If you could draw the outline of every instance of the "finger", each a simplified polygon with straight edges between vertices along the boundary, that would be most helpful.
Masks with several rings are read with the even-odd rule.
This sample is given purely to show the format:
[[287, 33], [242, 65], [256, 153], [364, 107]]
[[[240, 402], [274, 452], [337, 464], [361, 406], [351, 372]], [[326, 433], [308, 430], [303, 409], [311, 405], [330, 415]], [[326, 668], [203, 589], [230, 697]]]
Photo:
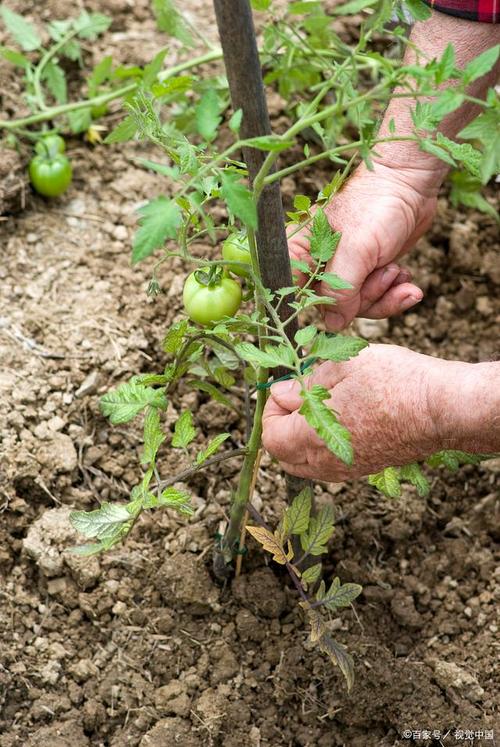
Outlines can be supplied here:
[[[310, 255], [308, 233], [307, 231], [302, 231], [289, 239], [288, 244], [288, 249], [291, 260], [294, 260], [304, 262], [313, 269], [314, 263]], [[296, 282], [299, 286], [303, 286], [307, 280], [307, 275], [292, 267], [292, 274]]]
[[263, 417], [263, 434], [262, 439], [264, 447], [271, 455], [279, 460], [297, 464], [305, 464], [307, 460], [307, 444], [311, 430], [302, 416], [296, 412], [285, 414], [276, 402], [270, 399], [266, 405]]
[[399, 314], [407, 310], [422, 300], [423, 294], [422, 290], [412, 283], [403, 283], [396, 286], [392, 286], [384, 295], [383, 297], [363, 311], [364, 318], [378, 319], [385, 318]]
[[280, 461], [280, 466], [282, 470], [291, 475], [306, 479], [311, 479], [319, 482], [322, 478], [318, 473], [318, 469], [316, 469], [307, 464], [299, 464]]
[[358, 312], [358, 316], [364, 316], [367, 309], [380, 300], [390, 288], [401, 284], [410, 282], [412, 278], [411, 272], [405, 268], [401, 268], [395, 264], [390, 264], [383, 268], [378, 269], [371, 273], [361, 290], [360, 307]]
[[381, 298], [396, 280], [400, 272], [400, 267], [396, 264], [389, 264], [372, 272], [365, 281], [360, 292], [360, 312], [365, 308], [370, 306]]

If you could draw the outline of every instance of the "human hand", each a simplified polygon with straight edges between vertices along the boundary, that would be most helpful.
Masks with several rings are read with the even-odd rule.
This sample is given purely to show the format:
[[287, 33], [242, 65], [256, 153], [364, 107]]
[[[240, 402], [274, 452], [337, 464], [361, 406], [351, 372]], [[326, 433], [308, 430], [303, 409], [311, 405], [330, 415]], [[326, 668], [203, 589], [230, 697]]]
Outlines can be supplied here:
[[318, 366], [307, 380], [307, 388], [317, 383], [331, 391], [331, 398], [325, 403], [339, 414], [340, 422], [351, 432], [355, 463], [349, 468], [335, 457], [299, 412], [302, 402], [299, 382], [290, 380], [274, 384], [263, 415], [263, 445], [278, 460], [286, 472], [301, 477], [331, 482], [338, 482], [375, 473], [390, 465], [397, 466], [424, 459], [442, 448], [453, 448], [452, 438], [459, 430], [453, 415], [453, 407], [457, 408], [456, 391], [463, 389], [464, 373], [472, 364], [445, 361], [391, 345], [370, 345], [356, 357], [345, 363], [326, 362]]
[[[421, 289], [411, 282], [411, 273], [397, 264], [400, 257], [409, 251], [430, 226], [436, 209], [436, 193], [442, 178], [442, 172], [413, 167], [391, 167], [378, 161], [374, 165], [374, 171], [369, 171], [363, 163], [325, 209], [331, 227], [343, 233], [334, 257], [327, 268], [354, 286], [351, 290], [335, 291], [321, 282], [318, 289], [319, 294], [336, 298], [337, 305], [324, 307], [325, 324], [328, 330], [337, 331], [343, 328], [357, 316], [369, 318], [383, 318], [405, 311], [421, 300], [423, 296]], [[289, 239], [289, 251], [292, 259], [309, 261], [309, 230], [305, 228]]]

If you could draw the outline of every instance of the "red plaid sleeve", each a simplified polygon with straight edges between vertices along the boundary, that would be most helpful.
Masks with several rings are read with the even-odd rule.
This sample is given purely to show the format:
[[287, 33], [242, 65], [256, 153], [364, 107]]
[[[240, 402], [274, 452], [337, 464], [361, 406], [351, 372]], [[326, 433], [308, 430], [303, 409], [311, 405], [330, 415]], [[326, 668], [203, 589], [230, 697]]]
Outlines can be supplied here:
[[500, 0], [423, 0], [427, 5], [436, 10], [447, 14], [475, 21], [489, 23], [500, 23]]

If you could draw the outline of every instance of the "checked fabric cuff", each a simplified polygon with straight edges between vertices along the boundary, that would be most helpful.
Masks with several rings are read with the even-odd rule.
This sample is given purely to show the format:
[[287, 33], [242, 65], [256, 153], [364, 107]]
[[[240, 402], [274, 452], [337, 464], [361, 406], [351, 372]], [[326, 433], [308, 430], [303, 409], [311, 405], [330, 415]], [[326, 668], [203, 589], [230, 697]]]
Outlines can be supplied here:
[[423, 0], [428, 6], [437, 11], [469, 20], [487, 23], [500, 23], [500, 0]]

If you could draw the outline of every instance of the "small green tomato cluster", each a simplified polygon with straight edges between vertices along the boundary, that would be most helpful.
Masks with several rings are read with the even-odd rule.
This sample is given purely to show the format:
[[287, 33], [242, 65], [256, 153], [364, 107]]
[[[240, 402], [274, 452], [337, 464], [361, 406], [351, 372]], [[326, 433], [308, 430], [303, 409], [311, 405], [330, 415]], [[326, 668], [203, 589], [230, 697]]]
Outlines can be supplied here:
[[46, 197], [58, 197], [66, 191], [72, 181], [72, 168], [69, 160], [64, 153], [65, 145], [63, 138], [53, 133], [42, 137], [36, 144], [35, 149], [36, 154], [29, 163], [29, 175], [32, 186], [38, 193]]
[[[222, 256], [226, 262], [235, 263], [226, 265], [224, 269], [214, 266], [211, 271], [196, 270], [188, 276], [184, 284], [183, 301], [186, 312], [191, 320], [205, 327], [216, 323], [225, 317], [232, 317], [236, 313], [240, 306], [242, 298], [242, 290], [239, 282], [228, 275], [230, 271], [241, 278], [248, 278], [250, 274], [251, 261], [248, 241], [243, 234], [229, 236], [223, 243]], [[248, 265], [247, 269], [241, 265]]]

